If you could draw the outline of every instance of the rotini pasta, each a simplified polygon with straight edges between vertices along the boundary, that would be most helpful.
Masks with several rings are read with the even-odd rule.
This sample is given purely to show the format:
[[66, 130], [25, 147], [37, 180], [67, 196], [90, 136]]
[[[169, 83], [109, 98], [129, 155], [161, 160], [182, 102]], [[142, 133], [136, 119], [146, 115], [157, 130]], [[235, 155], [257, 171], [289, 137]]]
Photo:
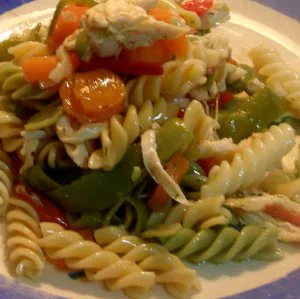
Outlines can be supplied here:
[[219, 233], [212, 230], [202, 230], [177, 254], [181, 257], [190, 257], [188, 258], [192, 263], [197, 263], [208, 260], [217, 263], [222, 263], [231, 260], [241, 261], [249, 259], [270, 260], [282, 259], [282, 252], [276, 245], [278, 238], [278, 229], [274, 227], [263, 229], [258, 226], [248, 225], [239, 231], [231, 227], [225, 227]]
[[21, 132], [23, 128], [23, 123], [21, 119], [20, 119], [13, 113], [2, 110], [0, 110], [0, 124], [1, 128], [0, 132], [0, 136], [3, 150], [8, 153], [13, 152], [19, 149], [23, 144], [23, 137], [21, 136]]
[[123, 290], [130, 298], [140, 298], [145, 295], [152, 286], [155, 280], [155, 276], [153, 272], [143, 271], [135, 262], [121, 259], [117, 255], [110, 251], [101, 249], [95, 242], [85, 240], [76, 232], [66, 230], [58, 224], [43, 222], [45, 223], [41, 223], [42, 239], [39, 240], [39, 244], [45, 251], [47, 256], [53, 259], [65, 259], [67, 266], [71, 269], [84, 269], [87, 279], [93, 281], [103, 281], [106, 286], [110, 289], [117, 290]]
[[275, 50], [268, 46], [264, 45], [260, 45], [251, 50], [249, 54], [255, 67], [261, 76], [266, 77], [266, 84], [272, 88], [279, 96], [284, 96], [289, 107], [291, 112], [295, 114], [296, 116], [300, 117], [300, 75], [293, 70], [288, 64], [284, 62], [281, 56]]
[[159, 283], [174, 298], [189, 298], [201, 289], [196, 271], [183, 263], [242, 261], [250, 259], [273, 261], [284, 257], [277, 245], [278, 241], [289, 243], [300, 242], [300, 161], [286, 167], [285, 162], [295, 151], [291, 150], [300, 131], [299, 120], [290, 113], [300, 118], [300, 76], [272, 49], [264, 45], [254, 48], [249, 55], [255, 66], [243, 65], [233, 54], [227, 34], [209, 31], [229, 19], [228, 6], [221, 1], [144, 0], [82, 0], [78, 1], [60, 0], [49, 29], [40, 24], [0, 42], [0, 210], [7, 222], [9, 258], [15, 275], [34, 279], [44, 272], [45, 256], [55, 265], [61, 262], [71, 271], [68, 275], [73, 279], [82, 277], [94, 282], [101, 282], [109, 290], [121, 290], [131, 298], [142, 298], [147, 295], [154, 284]]
[[194, 36], [192, 35], [190, 38], [191, 42], [190, 49], [188, 56], [189, 59], [193, 58], [201, 60], [205, 62], [208, 67], [213, 67], [221, 64], [225, 64], [225, 63], [229, 56], [231, 51], [229, 45], [229, 39], [223, 35], [216, 33], [209, 33], [202, 37]]
[[27, 41], [15, 46], [8, 49], [9, 54], [11, 54], [13, 58], [15, 63], [18, 65], [20, 65], [24, 59], [34, 57], [50, 55], [49, 54], [48, 46], [45, 44], [33, 41]]
[[190, 160], [196, 160], [207, 157], [217, 155], [234, 151], [236, 147], [230, 139], [226, 139], [218, 140], [217, 137], [216, 131], [219, 127], [218, 122], [211, 117], [205, 113], [204, 109], [201, 103], [196, 101], [192, 101], [185, 111], [183, 118], [183, 122], [188, 131], [192, 133], [194, 137], [192, 142], [187, 146], [185, 153]]
[[167, 252], [164, 247], [155, 244], [145, 243], [137, 237], [128, 235], [126, 231], [121, 228], [115, 227], [107, 227], [95, 231], [94, 235], [96, 240], [101, 246], [105, 246], [104, 249], [110, 252], [116, 253], [122, 257], [122, 260], [128, 260], [137, 263], [144, 271], [154, 271], [156, 274], [156, 281], [159, 283], [164, 285], [166, 290], [173, 296], [177, 298], [182, 298], [187, 296], [191, 292], [193, 288], [200, 288], [199, 283], [196, 277], [196, 272], [188, 268], [175, 256]]
[[196, 59], [192, 59], [184, 61], [177, 60], [168, 62], [164, 64], [164, 74], [161, 76], [142, 76], [128, 82], [126, 87], [128, 100], [129, 103], [139, 107], [143, 104], [145, 100], [158, 101], [161, 95], [171, 97], [186, 96], [191, 90], [197, 86], [205, 84], [207, 80], [206, 77], [206, 66], [203, 61]]
[[38, 244], [38, 240], [41, 236], [41, 233], [39, 225], [39, 217], [33, 207], [24, 201], [16, 198], [10, 198], [10, 209], [6, 216], [8, 225], [7, 228], [9, 235], [7, 242], [7, 245], [10, 251], [9, 258], [13, 264], [16, 276], [26, 276], [30, 278], [35, 278], [41, 274], [45, 265], [45, 259], [42, 250]]
[[206, 229], [219, 225], [223, 226], [229, 224], [231, 219], [231, 215], [229, 211], [223, 208], [222, 205], [225, 200], [223, 196], [217, 196], [217, 197], [200, 200], [188, 206], [181, 204], [169, 208], [162, 212], [155, 212], [151, 213], [148, 219], [147, 224], [147, 229], [142, 235], [143, 237], [147, 236], [147, 238], [156, 237], [155, 233], [156, 229], [160, 230], [159, 229], [158, 225], [163, 224], [161, 233], [163, 234], [166, 232], [166, 235], [159, 235], [162, 237], [166, 237], [170, 236], [167, 232], [168, 231], [167, 226], [169, 225], [180, 224], [183, 228], [187, 228]]
[[13, 177], [11, 161], [7, 154], [0, 150], [0, 213], [3, 214], [6, 210], [8, 205], [10, 194], [12, 189]]
[[[170, 105], [164, 99], [160, 98], [155, 104], [149, 100], [145, 102], [138, 110], [134, 105], [130, 105], [127, 110], [125, 117], [114, 117], [107, 123], [103, 123], [92, 125], [83, 126], [76, 132], [70, 127], [70, 123], [67, 117], [63, 116], [57, 123], [57, 133], [59, 138], [66, 145], [66, 149], [72, 160], [78, 165], [82, 167], [87, 167], [93, 169], [98, 169], [111, 170], [123, 157], [127, 149], [128, 145], [133, 143], [142, 133], [151, 127], [154, 122], [162, 123], [168, 119], [177, 115], [180, 107], [169, 109]], [[92, 152], [88, 148], [84, 143], [90, 140], [94, 140], [100, 137], [102, 148]]]
[[207, 184], [201, 187], [201, 198], [223, 194], [227, 195], [232, 194], [238, 190], [248, 188], [260, 182], [264, 179], [266, 171], [279, 164], [283, 156], [291, 150], [295, 143], [295, 134], [293, 128], [287, 124], [282, 124], [278, 126], [273, 126], [265, 133], [255, 134], [245, 142], [245, 146], [241, 146], [241, 151], [236, 153], [231, 164], [225, 160], [219, 166], [215, 166], [210, 170]]
[[23, 72], [21, 67], [11, 62], [2, 62], [0, 65], [0, 81], [1, 89], [2, 93], [7, 95], [13, 100], [18, 100], [22, 101], [27, 100], [43, 100], [51, 98], [55, 93], [54, 91], [50, 90], [41, 90], [38, 85], [33, 85], [26, 82]]

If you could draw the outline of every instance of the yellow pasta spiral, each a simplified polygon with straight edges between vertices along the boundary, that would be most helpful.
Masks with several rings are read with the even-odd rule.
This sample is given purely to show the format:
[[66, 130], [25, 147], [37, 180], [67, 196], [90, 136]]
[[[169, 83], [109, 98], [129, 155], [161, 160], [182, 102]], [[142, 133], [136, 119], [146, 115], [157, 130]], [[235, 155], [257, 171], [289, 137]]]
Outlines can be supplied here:
[[58, 224], [45, 222], [41, 223], [42, 237], [39, 241], [40, 246], [45, 250], [47, 256], [53, 259], [65, 259], [67, 266], [71, 269], [75, 269], [84, 270], [87, 278], [92, 281], [103, 281], [108, 288], [114, 290], [123, 290], [130, 298], [140, 298], [145, 295], [152, 286], [155, 280], [155, 276], [153, 272], [143, 271], [135, 262], [121, 259], [115, 254], [103, 249], [95, 242], [84, 240], [77, 232], [66, 230]]
[[9, 234], [7, 245], [10, 251], [9, 259], [10, 259], [14, 266], [15, 272], [17, 276], [26, 276], [30, 278], [34, 278], [41, 274], [45, 265], [45, 261], [43, 253], [38, 243], [38, 239], [41, 237], [41, 233], [39, 225], [39, 218], [35, 210], [27, 203], [18, 199], [12, 198], [10, 201], [11, 208], [6, 217], [8, 223], [7, 230]]
[[7, 154], [0, 150], [0, 213], [3, 214], [6, 210], [8, 205], [10, 194], [12, 189], [13, 177], [12, 167], [10, 159], [7, 155]]
[[95, 231], [94, 234], [96, 241], [107, 251], [118, 254], [123, 260], [130, 261], [137, 263], [141, 269], [148, 271], [152, 271], [156, 273], [156, 281], [164, 286], [167, 291], [173, 296], [177, 298], [183, 298], [191, 294], [194, 289], [200, 290], [200, 284], [195, 271], [185, 266], [175, 255], [171, 254], [162, 246], [157, 244], [145, 243], [139, 238], [135, 236], [130, 236], [126, 231], [121, 228], [112, 226], [110, 227], [102, 228]]

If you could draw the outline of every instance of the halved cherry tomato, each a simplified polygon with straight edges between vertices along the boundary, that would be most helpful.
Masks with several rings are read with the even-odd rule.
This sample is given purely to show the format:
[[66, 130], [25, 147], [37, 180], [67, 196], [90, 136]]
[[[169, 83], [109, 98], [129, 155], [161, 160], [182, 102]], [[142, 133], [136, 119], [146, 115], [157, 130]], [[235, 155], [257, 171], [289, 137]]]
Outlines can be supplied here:
[[110, 119], [113, 115], [121, 113], [125, 108], [125, 86], [122, 80], [114, 73], [106, 69], [97, 69], [99, 70], [83, 73], [75, 73], [63, 82], [60, 88], [60, 96], [63, 102], [63, 107], [67, 113], [77, 118], [81, 123], [98, 122], [102, 122]]
[[280, 204], [274, 204], [270, 205], [267, 205], [264, 210], [267, 214], [271, 215], [273, 218], [288, 222], [298, 227], [300, 227], [300, 215], [293, 211], [288, 209], [284, 206]]
[[72, 34], [76, 30], [80, 27], [80, 20], [81, 18], [89, 7], [87, 6], [80, 6], [72, 4], [64, 7], [59, 16], [56, 23], [54, 30], [48, 40], [48, 45], [50, 49], [54, 51], [64, 42], [65, 38]]
[[28, 186], [22, 185], [16, 185], [14, 190], [19, 199], [23, 200], [31, 205], [36, 211], [39, 216], [40, 220], [41, 221], [54, 222], [60, 224], [66, 228], [69, 226], [64, 214], [57, 206], [42, 195], [36, 192], [33, 192]]
[[213, 6], [213, 0], [186, 0], [181, 3], [181, 5], [184, 9], [195, 12], [197, 15], [202, 16]]
[[[176, 183], [180, 183], [188, 169], [189, 169], [189, 160], [181, 154], [177, 153], [172, 156], [170, 160], [166, 163], [165, 168], [167, 172], [172, 178]], [[150, 209], [154, 211], [160, 211], [165, 207], [167, 202], [169, 198], [169, 196], [165, 190], [162, 185], [157, 185], [147, 204]]]
[[216, 107], [218, 100], [218, 106], [220, 109], [224, 108], [227, 104], [233, 100], [234, 96], [232, 92], [227, 91], [219, 93], [215, 99], [209, 101], [208, 103], [209, 107], [214, 108]]

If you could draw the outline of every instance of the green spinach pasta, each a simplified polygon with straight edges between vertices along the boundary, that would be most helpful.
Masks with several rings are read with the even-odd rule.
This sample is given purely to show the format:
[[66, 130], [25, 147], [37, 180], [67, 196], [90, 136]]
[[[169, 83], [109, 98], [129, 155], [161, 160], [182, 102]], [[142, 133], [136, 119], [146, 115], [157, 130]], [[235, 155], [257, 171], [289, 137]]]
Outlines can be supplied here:
[[250, 50], [249, 55], [253, 65], [246, 65], [234, 59], [228, 37], [216, 32], [215, 28], [230, 19], [229, 8], [221, 1], [206, 0], [203, 8], [197, 1], [153, 0], [60, 0], [49, 27], [39, 24], [20, 35], [14, 34], [0, 43], [0, 210], [4, 217], [8, 234], [6, 243], [15, 275], [41, 280], [47, 262], [67, 271], [71, 278], [85, 278], [90, 281], [102, 282], [107, 290], [122, 290], [129, 298], [140, 298], [148, 295], [155, 284], [160, 284], [174, 298], [189, 298], [201, 289], [198, 272], [204, 262], [216, 264], [254, 260], [270, 262], [285, 258], [281, 243], [293, 244], [300, 241], [300, 158], [294, 161], [293, 169], [287, 171], [282, 162], [297, 145], [297, 137], [300, 133], [300, 76], [269, 45], [260, 45]]

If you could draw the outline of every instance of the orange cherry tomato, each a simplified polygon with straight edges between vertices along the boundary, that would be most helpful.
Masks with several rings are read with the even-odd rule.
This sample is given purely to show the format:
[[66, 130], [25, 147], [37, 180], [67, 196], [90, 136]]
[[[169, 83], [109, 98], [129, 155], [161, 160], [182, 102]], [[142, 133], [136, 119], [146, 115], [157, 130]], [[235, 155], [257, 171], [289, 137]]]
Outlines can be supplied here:
[[125, 108], [124, 101], [125, 103], [125, 86], [122, 80], [114, 73], [106, 69], [99, 69], [94, 71], [83, 73], [76, 73], [72, 75], [63, 82], [60, 88], [60, 96], [63, 102], [63, 106], [66, 112], [78, 119], [81, 123], [102, 122], [110, 119], [113, 115], [121, 113]]

